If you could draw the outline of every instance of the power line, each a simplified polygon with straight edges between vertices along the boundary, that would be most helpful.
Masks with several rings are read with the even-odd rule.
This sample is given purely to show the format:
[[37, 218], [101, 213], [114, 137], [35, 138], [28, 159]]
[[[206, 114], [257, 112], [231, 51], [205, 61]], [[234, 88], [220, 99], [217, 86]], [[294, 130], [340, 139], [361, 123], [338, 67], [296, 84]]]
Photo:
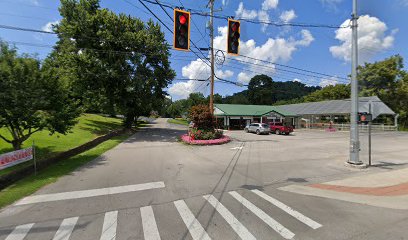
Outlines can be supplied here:
[[[314, 28], [325, 28], [334, 29], [347, 28], [350, 26], [340, 26], [324, 24], [303, 23], [289, 22], [279, 22], [265, 21], [261, 21], [245, 18], [239, 18], [235, 19], [238, 20], [246, 22], [255, 24], [259, 24], [272, 25], [278, 27], [292, 26], [293, 27]], [[142, 0], [142, 1], [157, 5], [171, 9], [177, 8], [177, 6], [170, 4], [165, 4], [156, 2], [149, 0]], [[197, 15], [207, 17], [209, 16], [209, 13], [198, 11], [200, 10], [188, 9], [190, 10], [192, 15]], [[215, 15], [212, 17], [219, 19], [227, 20], [231, 16], [219, 15]]]
[[[172, 30], [166, 25], [163, 22], [153, 11], [142, 2], [142, 0], [138, 0], [156, 19], [161, 23], [163, 24], [161, 25], [165, 25], [164, 26], [170, 33], [174, 34]], [[202, 59], [198, 54], [190, 49], [193, 53], [205, 63], [208, 65], [210, 65]], [[196, 46], [195, 45], [191, 40], [190, 38], [190, 42], [199, 50], [200, 49]], [[200, 53], [202, 53], [201, 50]]]

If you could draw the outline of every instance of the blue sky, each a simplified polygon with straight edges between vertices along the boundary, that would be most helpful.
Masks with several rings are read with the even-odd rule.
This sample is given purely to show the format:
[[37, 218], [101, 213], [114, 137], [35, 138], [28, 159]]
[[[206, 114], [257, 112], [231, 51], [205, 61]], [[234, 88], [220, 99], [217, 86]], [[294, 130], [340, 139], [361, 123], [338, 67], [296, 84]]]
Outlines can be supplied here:
[[[218, 77], [245, 84], [254, 75], [263, 73], [271, 76], [276, 81], [300, 81], [309, 85], [324, 85], [346, 82], [343, 78], [350, 74], [350, 29], [346, 28], [339, 29], [294, 27], [279, 27], [243, 22], [241, 24], [241, 38], [240, 49], [242, 55], [268, 61], [269, 63], [261, 62], [243, 57], [226, 56], [226, 60], [222, 66], [218, 65], [216, 71]], [[383, 59], [396, 53], [408, 59], [408, 29], [405, 25], [408, 21], [408, 0], [359, 0], [359, 44], [360, 62], [370, 62]], [[248, 0], [244, 1], [228, 0], [216, 0], [215, 9], [222, 9], [219, 15], [250, 19], [257, 21], [323, 24], [339, 26], [347, 21], [351, 13], [352, 0]], [[59, 1], [41, 0], [0, 0], [0, 24], [22, 27], [48, 30], [50, 24], [60, 19], [58, 9]], [[46, 34], [0, 29], [0, 39], [12, 42], [28, 43], [42, 46], [29, 46], [17, 44], [20, 52], [36, 54], [43, 59], [51, 50], [48, 46], [56, 42], [56, 36]], [[205, 79], [209, 78], [209, 68], [191, 52], [172, 51], [171, 63], [177, 74], [176, 78]], [[146, 20], [152, 17], [137, 0], [101, 0], [101, 6], [118, 13], [125, 13]], [[209, 82], [185, 81], [175, 81], [167, 90], [174, 99], [184, 98], [191, 92], [202, 92], [209, 95]], [[193, 24], [191, 30], [192, 40], [200, 47], [209, 47], [209, 34], [206, 24], [209, 19], [201, 16], [192, 15]], [[226, 20], [215, 18], [215, 48], [225, 49]], [[161, 2], [196, 10], [207, 11], [206, 7], [207, 1], [203, 0], [188, 1], [184, 0], [165, 0]], [[216, 82], [214, 91], [223, 95], [229, 95], [245, 89], [236, 85]], [[173, 23], [158, 6], [146, 3], [171, 29]], [[330, 77], [307, 73], [276, 65], [272, 63], [285, 65], [331, 75]], [[163, 28], [168, 42], [172, 44], [172, 34]]]

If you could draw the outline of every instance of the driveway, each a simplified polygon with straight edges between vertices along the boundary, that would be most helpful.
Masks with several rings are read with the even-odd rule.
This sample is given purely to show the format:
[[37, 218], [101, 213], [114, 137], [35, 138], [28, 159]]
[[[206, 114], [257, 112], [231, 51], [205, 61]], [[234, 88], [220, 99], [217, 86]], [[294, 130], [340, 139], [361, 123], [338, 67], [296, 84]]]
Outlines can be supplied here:
[[[388, 164], [365, 170], [349, 169], [342, 164], [347, 158], [347, 133], [333, 133], [300, 131], [291, 136], [245, 134], [239, 131], [225, 132], [234, 139], [231, 143], [215, 146], [189, 146], [177, 142], [177, 137], [187, 131], [185, 127], [167, 123], [167, 119], [158, 119], [124, 142], [95, 160], [17, 203], [2, 210], [0, 214], [0, 239], [172, 239], [371, 239], [403, 239], [406, 235], [407, 216], [408, 212], [370, 206], [333, 199], [305, 195], [279, 190], [280, 187], [291, 185], [305, 185], [372, 173], [400, 167], [408, 161], [400, 156], [406, 155], [407, 134], [378, 134], [374, 141], [376, 145], [384, 144], [375, 159]], [[380, 156], [391, 156], [385, 160]]]

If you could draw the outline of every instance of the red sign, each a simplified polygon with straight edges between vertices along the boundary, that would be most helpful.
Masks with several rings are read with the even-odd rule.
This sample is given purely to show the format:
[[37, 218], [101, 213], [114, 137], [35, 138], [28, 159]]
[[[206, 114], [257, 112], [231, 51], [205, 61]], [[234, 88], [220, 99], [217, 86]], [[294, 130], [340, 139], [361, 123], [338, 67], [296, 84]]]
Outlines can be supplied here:
[[20, 163], [28, 161], [32, 159], [33, 159], [33, 151], [32, 147], [24, 149], [0, 155], [0, 170], [16, 165]]

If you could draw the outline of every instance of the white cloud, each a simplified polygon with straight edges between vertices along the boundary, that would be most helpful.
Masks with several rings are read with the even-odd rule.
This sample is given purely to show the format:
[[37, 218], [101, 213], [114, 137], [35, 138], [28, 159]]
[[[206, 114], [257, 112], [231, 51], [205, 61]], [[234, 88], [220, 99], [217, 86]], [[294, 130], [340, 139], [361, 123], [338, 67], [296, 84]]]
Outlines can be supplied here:
[[323, 5], [324, 6], [328, 8], [330, 10], [337, 11], [338, 9], [337, 10], [337, 5], [342, 2], [344, 1], [342, 0], [320, 0]]
[[288, 11], [284, 11], [280, 16], [280, 20], [284, 22], [289, 22], [296, 18], [298, 16], [296, 15], [294, 10], [290, 10]]
[[400, 3], [404, 6], [408, 6], [408, 0], [400, 0]]
[[279, 0], [264, 0], [264, 2], [262, 4], [262, 10], [267, 11], [271, 9], [275, 9], [278, 6]]
[[333, 86], [337, 84], [339, 79], [336, 77], [332, 77], [328, 78], [322, 78], [319, 84], [320, 87], [324, 87], [332, 85]]
[[[394, 36], [398, 30], [394, 30], [388, 35], [386, 34], [387, 30], [386, 24], [378, 19], [378, 18], [367, 15], [364, 15], [359, 17], [358, 24], [358, 40], [359, 58], [359, 62], [363, 62], [367, 61], [372, 57], [378, 53], [382, 51], [386, 50], [392, 47], [394, 42]], [[330, 51], [333, 57], [349, 62], [351, 59], [352, 32], [351, 28], [341, 28], [336, 31], [336, 37], [341, 43], [340, 45], [332, 46], [330, 47]], [[347, 20], [340, 26], [349, 26], [351, 20]]]
[[[253, 39], [246, 41], [240, 41], [240, 54], [254, 58], [271, 62], [275, 62], [279, 61], [286, 62], [290, 60], [293, 53], [300, 47], [305, 47], [310, 45], [315, 40], [309, 30], [302, 30], [300, 33], [300, 39], [291, 38], [287, 39], [283, 38], [270, 38], [260, 46]], [[237, 80], [243, 83], [247, 83], [255, 74], [247, 72], [257, 72], [261, 71], [268, 75], [273, 75], [275, 72], [275, 65], [238, 56], [233, 58], [240, 60], [249, 62], [248, 67], [248, 71], [243, 71], [237, 75]], [[218, 36], [215, 37], [214, 42], [214, 48], [226, 51], [227, 32], [229, 28], [225, 27], [218, 27]], [[230, 57], [227, 54], [226, 61], [228, 62]], [[256, 64], [263, 65], [262, 69]]]
[[[195, 79], [203, 80], [208, 79], [211, 73], [210, 67], [204, 62], [200, 58], [191, 62], [187, 65], [182, 68], [182, 76], [189, 79], [193, 79], [186, 82], [179, 82], [174, 84], [170, 87], [168, 91], [171, 95], [176, 97], [174, 98], [187, 98], [190, 93], [197, 92], [205, 92], [208, 82], [198, 81]], [[229, 70], [224, 71], [220, 69], [216, 69], [215, 73], [217, 77], [224, 79], [230, 78], [235, 74]]]
[[224, 71], [220, 70], [217, 70], [215, 73], [215, 75], [219, 78], [226, 79], [231, 78], [234, 74], [235, 73], [229, 70]]
[[[279, 1], [280, 0], [264, 0], [262, 4], [262, 8], [259, 10], [249, 10], [245, 9], [243, 2], [240, 2], [238, 8], [235, 12], [237, 18], [252, 19], [250, 20], [258, 18], [259, 21], [264, 22], [270, 22], [269, 14], [268, 11], [277, 8]], [[261, 31], [265, 32], [268, 26], [268, 24], [262, 24]]]
[[291, 81], [293, 82], [300, 82], [301, 84], [302, 81], [300, 79], [296, 78]]
[[51, 32], [53, 31], [53, 25], [55, 25], [59, 24], [59, 20], [55, 21], [46, 23], [44, 26], [43, 25], [41, 29], [44, 31]]
[[243, 2], [241, 2], [240, 1], [239, 6], [235, 13], [237, 18], [251, 19], [255, 19], [258, 15], [258, 14], [256, 10], [246, 10], [244, 7]]
[[238, 75], [238, 82], [243, 83], [249, 83], [250, 79], [256, 75], [254, 73], [240, 72]]

